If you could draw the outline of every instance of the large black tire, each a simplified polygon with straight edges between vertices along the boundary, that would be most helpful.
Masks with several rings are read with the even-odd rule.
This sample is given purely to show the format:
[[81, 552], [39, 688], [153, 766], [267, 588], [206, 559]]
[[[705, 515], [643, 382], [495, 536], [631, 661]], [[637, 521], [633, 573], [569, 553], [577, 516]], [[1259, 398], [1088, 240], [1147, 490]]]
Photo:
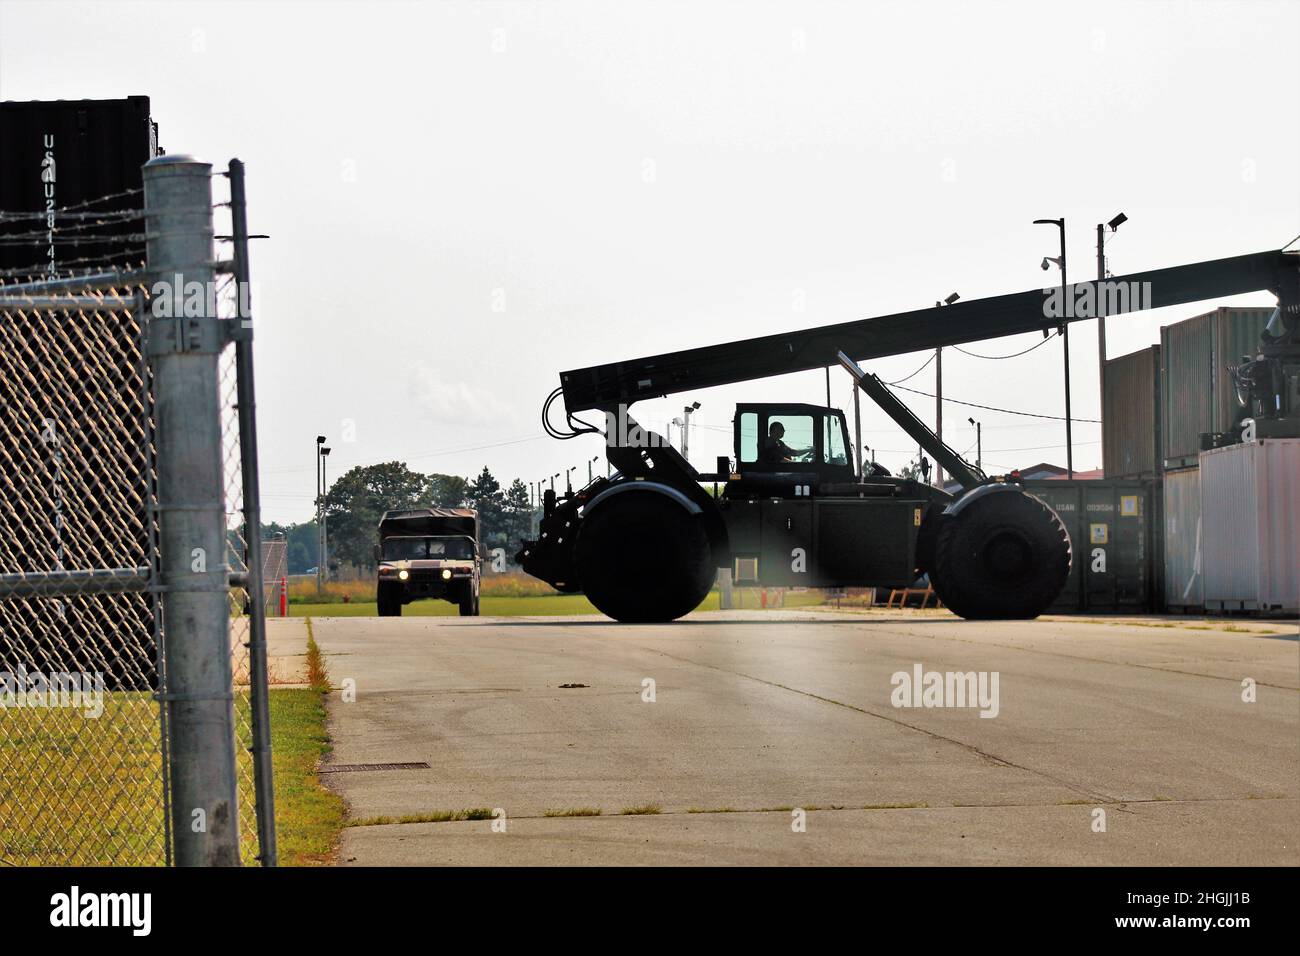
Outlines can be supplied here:
[[473, 592], [472, 584], [465, 587], [458, 601], [459, 616], [479, 616], [479, 596]]
[[378, 615], [382, 617], [393, 616], [401, 616], [402, 608], [400, 589], [392, 586], [380, 584], [377, 590]]
[[984, 495], [969, 502], [957, 515], [943, 517], [936, 542], [931, 582], [944, 605], [964, 619], [1032, 619], [1047, 609], [1059, 595], [1067, 579], [1071, 563], [1071, 543], [1065, 527], [1052, 509], [1032, 495], [1010, 489]]
[[631, 623], [660, 623], [674, 620], [697, 608], [708, 593], [716, 577], [709, 539], [698, 516], [692, 515], [674, 501], [653, 492], [624, 492], [602, 503], [581, 523], [575, 547], [575, 565], [585, 594], [598, 610], [617, 621]]

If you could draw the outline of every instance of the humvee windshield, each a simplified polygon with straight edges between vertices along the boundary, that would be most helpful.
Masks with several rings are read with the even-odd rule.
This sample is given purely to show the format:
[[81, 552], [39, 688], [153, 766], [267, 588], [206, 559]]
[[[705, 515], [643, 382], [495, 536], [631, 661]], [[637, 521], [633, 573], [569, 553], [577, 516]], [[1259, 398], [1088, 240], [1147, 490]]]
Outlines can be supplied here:
[[410, 560], [433, 559], [468, 560], [474, 557], [473, 543], [468, 539], [456, 537], [450, 538], [390, 537], [383, 542], [383, 560]]

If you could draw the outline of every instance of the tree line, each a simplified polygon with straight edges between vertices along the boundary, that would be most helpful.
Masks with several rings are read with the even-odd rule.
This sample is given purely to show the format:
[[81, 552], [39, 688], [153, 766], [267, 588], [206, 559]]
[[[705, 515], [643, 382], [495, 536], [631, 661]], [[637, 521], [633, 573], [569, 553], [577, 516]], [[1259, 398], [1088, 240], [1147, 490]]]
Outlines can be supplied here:
[[[409, 469], [404, 462], [395, 461], [353, 468], [332, 483], [324, 499], [330, 559], [366, 568], [375, 568], [373, 553], [379, 521], [385, 511], [435, 507], [466, 507], [478, 510], [483, 544], [487, 549], [502, 548], [511, 559], [531, 529], [532, 513], [527, 486], [516, 477], [505, 489], [485, 466], [476, 478], [468, 479], [453, 475], [420, 473]], [[273, 523], [264, 525], [264, 534], [283, 534], [287, 542], [288, 573], [300, 574], [319, 564], [316, 521], [282, 525]]]

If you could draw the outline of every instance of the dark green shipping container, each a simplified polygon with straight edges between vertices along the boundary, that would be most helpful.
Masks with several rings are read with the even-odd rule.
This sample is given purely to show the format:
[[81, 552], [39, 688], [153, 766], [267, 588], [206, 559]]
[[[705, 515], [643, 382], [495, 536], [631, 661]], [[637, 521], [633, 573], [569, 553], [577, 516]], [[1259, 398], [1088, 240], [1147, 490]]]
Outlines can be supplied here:
[[1024, 482], [1026, 490], [1052, 507], [1065, 525], [1072, 544], [1072, 568], [1067, 584], [1051, 611], [1057, 613], [1148, 613], [1156, 609], [1156, 529], [1158, 506], [1157, 482], [1149, 480], [1122, 479], [1093, 480], [1037, 480]]

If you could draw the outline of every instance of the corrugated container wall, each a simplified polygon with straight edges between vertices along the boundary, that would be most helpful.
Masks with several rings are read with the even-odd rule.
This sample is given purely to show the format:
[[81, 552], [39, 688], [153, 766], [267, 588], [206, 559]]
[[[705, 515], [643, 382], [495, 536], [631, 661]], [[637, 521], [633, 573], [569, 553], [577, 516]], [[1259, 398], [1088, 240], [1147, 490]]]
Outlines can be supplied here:
[[1160, 474], [1161, 458], [1159, 400], [1160, 346], [1157, 345], [1105, 362], [1103, 412], [1103, 449], [1104, 473], [1106, 477], [1150, 477]]
[[1165, 472], [1163, 479], [1163, 525], [1164, 529], [1163, 552], [1165, 607], [1171, 611], [1198, 611], [1204, 609], [1204, 597], [1201, 554], [1200, 474], [1199, 467]]
[[1153, 610], [1153, 568], [1154, 540], [1152, 520], [1156, 487], [1151, 481], [1105, 479], [1101, 480], [1041, 480], [1025, 482], [1025, 489], [1051, 506], [1065, 525], [1072, 544], [1072, 567], [1067, 583], [1051, 610], [1059, 612], [1116, 612], [1137, 613]]
[[1164, 468], [1194, 467], [1201, 448], [1200, 434], [1229, 430], [1234, 425], [1237, 409], [1234, 386], [1226, 366], [1240, 363], [1243, 355], [1252, 354], [1258, 348], [1259, 336], [1273, 311], [1272, 307], [1222, 308], [1161, 329], [1161, 422]]
[[[148, 97], [138, 96], [115, 100], [0, 102], [0, 211], [39, 214], [67, 206], [79, 206], [78, 211], [104, 213], [141, 207], [142, 166], [160, 152]], [[144, 241], [123, 239], [144, 231], [141, 221], [96, 223], [60, 222], [68, 238], [26, 238], [46, 220], [16, 219], [0, 227], [0, 236], [25, 236], [0, 243], [0, 277], [9, 282], [65, 275], [105, 266], [142, 262]]]
[[1239, 444], [1203, 452], [1200, 456], [1200, 505], [1202, 514], [1205, 603], [1209, 610], [1293, 613], [1300, 611], [1300, 439], [1278, 439]]

